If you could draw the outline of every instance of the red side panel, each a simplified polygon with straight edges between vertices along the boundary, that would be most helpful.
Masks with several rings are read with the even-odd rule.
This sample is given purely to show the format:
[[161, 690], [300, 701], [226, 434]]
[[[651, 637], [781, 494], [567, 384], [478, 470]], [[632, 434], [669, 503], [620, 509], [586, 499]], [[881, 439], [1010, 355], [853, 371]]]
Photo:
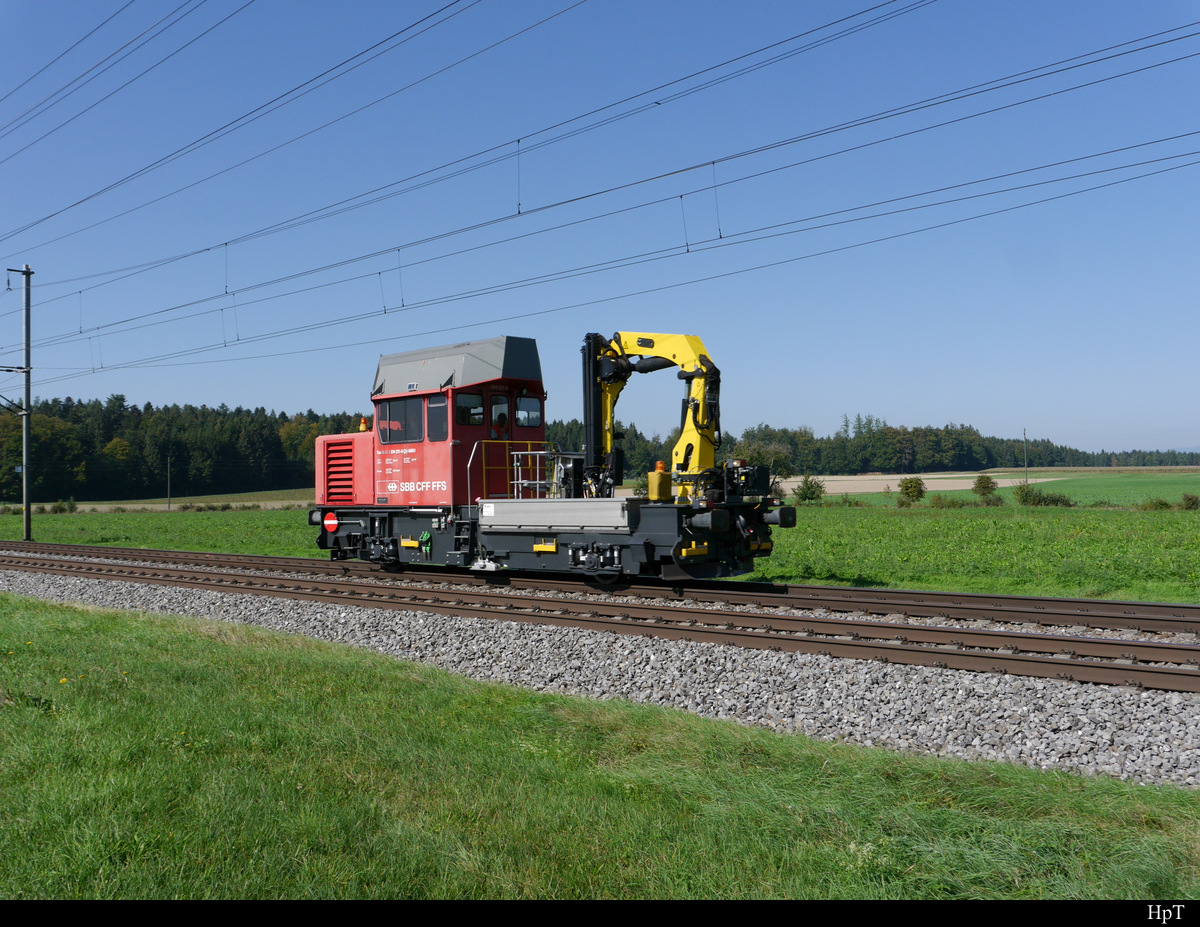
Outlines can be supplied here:
[[374, 432], [318, 437], [316, 443], [316, 504], [328, 506], [341, 505], [370, 505], [374, 503], [373, 490]]
[[425, 441], [410, 443], [381, 444], [375, 449], [374, 496], [370, 501], [376, 504], [415, 506], [450, 505], [452, 490], [450, 479], [452, 453], [458, 450], [447, 440], [437, 442]]

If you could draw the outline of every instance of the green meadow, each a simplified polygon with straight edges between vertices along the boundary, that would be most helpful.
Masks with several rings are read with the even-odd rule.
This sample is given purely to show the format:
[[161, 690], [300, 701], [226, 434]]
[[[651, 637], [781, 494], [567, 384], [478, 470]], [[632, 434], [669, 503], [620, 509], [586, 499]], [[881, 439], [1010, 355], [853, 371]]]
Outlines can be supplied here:
[[[1158, 498], [1178, 507], [1184, 494], [1200, 495], [1200, 468], [1181, 468], [1093, 469], [1079, 470], [1051, 468], [1029, 470], [1029, 479], [1038, 489], [1067, 495], [1077, 507], [1114, 508], [1137, 508]], [[881, 507], [896, 507], [898, 483], [902, 476], [883, 477], [878, 478], [890, 482], [891, 492], [853, 494], [849, 498], [851, 503]], [[979, 499], [970, 489], [948, 490], [939, 487], [946, 479], [940, 475], [925, 478], [926, 492], [925, 505], [934, 494], [971, 503]], [[993, 470], [986, 472], [995, 479], [1023, 479], [1024, 471]], [[1016, 505], [1015, 487], [1002, 487], [996, 493], [1010, 505]], [[826, 504], [839, 504], [841, 497], [836, 494], [826, 497]], [[975, 474], [957, 474], [957, 478], [974, 478]]]
[[[318, 529], [307, 524], [307, 509], [233, 509], [226, 511], [170, 511], [78, 512], [53, 515], [33, 515], [33, 539], [40, 542], [214, 552], [232, 552], [258, 555], [328, 557], [326, 553], [318, 550], [315, 541]], [[20, 540], [23, 530], [21, 514], [0, 516], [0, 540]]]
[[361, 650], [219, 622], [60, 606], [0, 596], [0, 898], [413, 898], [1184, 899], [1200, 893], [1200, 805], [1195, 792], [988, 763], [922, 757], [755, 730], [652, 707], [540, 694], [472, 681]]
[[1006, 507], [991, 508], [801, 507], [795, 529], [774, 531], [775, 550], [750, 578], [789, 582], [1006, 594], [1046, 595], [1154, 601], [1200, 602], [1200, 512]]
[[[1184, 493], [1200, 494], [1200, 472], [1167, 470], [1144, 472], [1126, 471], [1034, 471], [1033, 477], [1060, 472], [1065, 478], [1036, 485], [1072, 498], [1073, 508], [1017, 506], [1011, 487], [998, 491], [1007, 504], [995, 507], [934, 508], [934, 496], [977, 503], [970, 490], [940, 492], [931, 478], [925, 500], [907, 509], [897, 508], [895, 492], [826, 498], [824, 505], [799, 506], [797, 528], [774, 530], [775, 550], [749, 578], [786, 582], [1157, 601], [1200, 602], [1200, 512], [1179, 509]], [[34, 539], [49, 542], [319, 557], [305, 507], [278, 510], [180, 511], [89, 512], [34, 516]], [[0, 540], [21, 538], [21, 516], [0, 514]], [[1165, 501], [1163, 510], [1146, 505], [1157, 498]], [[233, 504], [255, 503], [239, 497]]]

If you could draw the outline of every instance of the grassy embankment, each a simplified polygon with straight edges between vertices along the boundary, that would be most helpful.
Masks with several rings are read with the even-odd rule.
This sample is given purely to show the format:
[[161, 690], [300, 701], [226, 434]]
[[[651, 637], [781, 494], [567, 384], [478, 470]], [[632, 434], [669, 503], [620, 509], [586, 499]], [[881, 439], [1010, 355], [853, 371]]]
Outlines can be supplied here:
[[469, 897], [1188, 898], [1200, 891], [1200, 796], [1180, 789], [1144, 787], [1001, 765], [914, 757], [763, 732], [647, 707], [534, 694], [465, 680], [361, 651], [234, 625], [52, 606], [0, 597], [0, 897]]

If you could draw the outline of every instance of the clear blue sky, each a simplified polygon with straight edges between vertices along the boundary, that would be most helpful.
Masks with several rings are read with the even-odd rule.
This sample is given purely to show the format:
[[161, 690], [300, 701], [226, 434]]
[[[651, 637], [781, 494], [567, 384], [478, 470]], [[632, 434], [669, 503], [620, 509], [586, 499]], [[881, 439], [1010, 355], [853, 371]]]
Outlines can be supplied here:
[[[348, 0], [7, 0], [0, 74], [0, 249], [6, 266], [34, 268], [35, 395], [256, 407], [292, 412], [365, 410], [378, 354], [505, 334], [538, 338], [553, 419], [580, 416], [579, 344], [585, 332], [657, 331], [699, 334], [723, 372], [724, 425], [733, 433], [762, 421], [829, 434], [858, 413], [909, 426], [970, 423], [991, 436], [1044, 438], [1090, 450], [1200, 447], [1195, 380], [1200, 129], [1200, 3], [1019, 0], [756, 2], [597, 0]], [[631, 383], [618, 414], [651, 434], [672, 428], [684, 390], [667, 372]], [[20, 364], [20, 276], [0, 296], [1, 364]], [[19, 398], [20, 378], [0, 374], [0, 395]]]

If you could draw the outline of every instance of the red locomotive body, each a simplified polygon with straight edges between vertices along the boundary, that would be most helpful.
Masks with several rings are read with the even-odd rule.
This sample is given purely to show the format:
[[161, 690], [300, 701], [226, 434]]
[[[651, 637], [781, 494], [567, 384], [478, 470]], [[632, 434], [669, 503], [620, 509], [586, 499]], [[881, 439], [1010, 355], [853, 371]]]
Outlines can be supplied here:
[[[795, 524], [794, 509], [772, 510], [767, 469], [736, 460], [713, 466], [706, 447], [695, 455], [704, 462], [703, 471], [689, 476], [680, 464], [678, 478], [692, 481], [673, 496], [668, 482], [649, 498], [614, 496], [620, 468], [608, 462], [588, 466], [588, 452], [562, 452], [546, 445], [541, 370], [535, 341], [526, 338], [503, 337], [381, 357], [373, 390], [374, 426], [370, 431], [318, 438], [316, 501], [309, 523], [321, 527], [316, 543], [334, 559], [359, 558], [396, 570], [407, 564], [436, 564], [484, 570], [514, 569], [577, 572], [608, 580], [623, 574], [671, 578], [725, 576], [751, 569], [753, 559], [770, 553], [770, 526]], [[685, 405], [689, 456], [695, 442], [718, 443], [716, 403], [717, 368], [704, 356], [707, 369], [680, 374], [703, 400], [704, 415]], [[585, 387], [603, 387], [608, 380], [663, 367], [666, 362], [601, 365], [589, 339], [585, 344]], [[673, 336], [644, 336], [638, 345], [650, 351], [657, 339], [675, 349]], [[700, 377], [712, 384], [706, 390], [693, 382]], [[604, 421], [611, 422], [612, 391]]]

